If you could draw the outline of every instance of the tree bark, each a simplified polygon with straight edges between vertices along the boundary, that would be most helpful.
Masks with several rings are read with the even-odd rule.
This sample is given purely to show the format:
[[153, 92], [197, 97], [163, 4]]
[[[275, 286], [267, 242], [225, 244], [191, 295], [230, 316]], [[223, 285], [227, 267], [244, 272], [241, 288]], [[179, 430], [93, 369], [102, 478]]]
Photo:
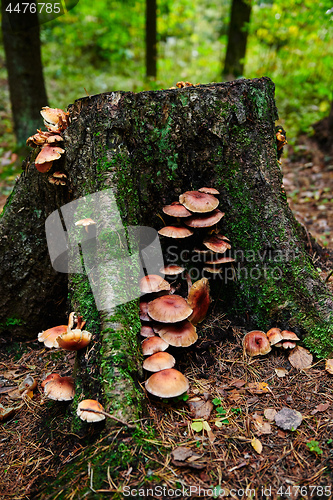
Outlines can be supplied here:
[[[62, 323], [59, 318], [71, 309], [82, 314], [97, 344], [86, 354], [79, 357], [78, 381], [87, 397], [99, 392], [101, 384], [107, 401], [107, 411], [128, 420], [137, 418], [142, 396], [135, 383], [140, 364], [137, 339], [139, 328], [138, 303], [135, 299], [122, 306], [97, 309], [87, 276], [73, 271], [69, 276], [69, 304], [66, 312], [66, 274], [54, 272], [47, 255], [44, 225], [46, 217], [53, 211], [72, 200], [78, 200], [107, 189], [114, 191], [124, 226], [148, 226], [161, 229], [162, 206], [176, 200], [182, 192], [212, 185], [221, 191], [220, 206], [225, 213], [222, 232], [231, 239], [232, 253], [236, 259], [235, 267], [210, 280], [215, 312], [223, 311], [249, 329], [267, 329], [273, 326], [296, 331], [312, 351], [322, 357], [332, 352], [332, 328], [333, 306], [332, 296], [320, 279], [302, 241], [302, 230], [290, 211], [282, 184], [282, 174], [277, 159], [274, 122], [277, 118], [274, 96], [274, 84], [267, 78], [151, 92], [113, 92], [77, 100], [70, 108], [71, 124], [64, 134], [66, 155], [63, 165], [53, 165], [55, 170], [64, 169], [69, 178], [68, 187], [52, 186], [46, 181], [49, 174], [38, 173], [31, 157], [4, 210], [1, 225], [0, 279], [2, 284], [0, 315], [3, 336], [34, 338], [39, 331]], [[101, 273], [97, 277], [104, 292], [108, 286]], [[105, 240], [100, 238], [99, 256], [106, 251]], [[170, 244], [164, 243], [165, 254], [170, 254]], [[195, 267], [195, 262], [184, 262], [189, 267]]]
[[[2, 30], [5, 52], [11, 103], [16, 138], [19, 145], [24, 145], [27, 138], [36, 132], [36, 129], [41, 127], [42, 121], [39, 110], [48, 104], [43, 74], [38, 14], [27, 9], [25, 13], [6, 12], [6, 8], [11, 4], [14, 8], [16, 4], [7, 0], [2, 0], [1, 4], [2, 10]], [[24, 9], [24, 4], [19, 7]]]
[[146, 0], [146, 25], [145, 29], [146, 37], [146, 76], [156, 78], [157, 74], [157, 0]]
[[241, 76], [244, 74], [244, 61], [246, 53], [247, 40], [248, 36], [248, 24], [250, 20], [251, 10], [251, 0], [232, 0], [230, 22], [228, 32], [228, 41], [226, 55], [223, 72], [223, 75], [228, 81]]

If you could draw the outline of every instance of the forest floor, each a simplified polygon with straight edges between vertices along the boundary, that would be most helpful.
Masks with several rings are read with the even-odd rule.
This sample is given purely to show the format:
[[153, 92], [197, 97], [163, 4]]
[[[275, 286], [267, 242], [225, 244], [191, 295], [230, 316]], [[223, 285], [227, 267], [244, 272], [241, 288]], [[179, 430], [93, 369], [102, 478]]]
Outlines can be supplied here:
[[[190, 381], [189, 400], [168, 403], [149, 397], [148, 402], [148, 416], [139, 423], [143, 430], [153, 429], [153, 438], [142, 438], [150, 447], [139, 446], [127, 430], [118, 426], [107, 434], [101, 427], [89, 428], [84, 438], [70, 431], [70, 405], [45, 399], [40, 383], [48, 372], [58, 371], [63, 375], [71, 375], [74, 363], [74, 354], [59, 350], [47, 350], [35, 341], [10, 346], [0, 342], [0, 405], [15, 407], [15, 414], [1, 423], [0, 448], [1, 499], [47, 499], [52, 491], [52, 499], [146, 498], [167, 500], [173, 498], [197, 498], [324, 499], [333, 498], [333, 375], [325, 371], [325, 360], [314, 360], [310, 368], [298, 370], [288, 360], [289, 352], [274, 348], [265, 357], [251, 358], [244, 354], [242, 346], [244, 331], [222, 317], [207, 318], [198, 328], [199, 341], [178, 356], [177, 365]], [[292, 210], [308, 231], [328, 250], [333, 250], [333, 157], [323, 153], [310, 138], [302, 137], [297, 147], [289, 148], [287, 158], [283, 157], [284, 184]], [[105, 469], [104, 479], [94, 480], [97, 475], [91, 462], [84, 464], [84, 472], [56, 494], [46, 486], [56, 478], [60, 471], [77, 461], [84, 461], [86, 447], [95, 441], [96, 446], [108, 446], [116, 439], [124, 444], [136, 460], [128, 465]], [[302, 415], [302, 423], [294, 430], [284, 430], [275, 423], [274, 413], [285, 407], [295, 410]], [[17, 386], [30, 373], [39, 383], [32, 398], [12, 395], [9, 388]], [[333, 287], [333, 278], [330, 274], [331, 260], [322, 261], [310, 244], [311, 257], [329, 284]], [[17, 159], [8, 155], [8, 161]]]

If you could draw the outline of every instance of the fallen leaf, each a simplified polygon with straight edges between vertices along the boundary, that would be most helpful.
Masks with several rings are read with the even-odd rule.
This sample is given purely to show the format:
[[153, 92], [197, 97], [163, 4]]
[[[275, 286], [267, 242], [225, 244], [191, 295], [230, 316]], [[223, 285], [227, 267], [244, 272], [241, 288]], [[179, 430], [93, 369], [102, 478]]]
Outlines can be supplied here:
[[265, 434], [271, 434], [272, 430], [271, 431], [271, 426], [268, 422], [264, 422], [262, 417], [260, 416], [257, 417], [253, 419], [253, 424], [258, 435]]
[[193, 455], [193, 450], [192, 452], [191, 448], [181, 446], [176, 448], [171, 452], [171, 454], [172, 458], [176, 460], [182, 461], [186, 461], [185, 460]]
[[235, 379], [230, 382], [229, 386], [233, 386], [237, 388], [239, 388], [245, 385], [246, 383], [247, 382], [241, 379]]
[[281, 429], [278, 429], [277, 436], [281, 438], [286, 438], [287, 434], [286, 432]]
[[288, 370], [287, 370], [283, 368], [275, 368], [275, 372], [278, 377], [281, 378], [285, 377], [288, 373]]
[[274, 408], [268, 408], [264, 410], [264, 415], [267, 420], [274, 421], [274, 418], [277, 412]]
[[278, 412], [276, 414], [274, 418], [275, 421], [278, 426], [285, 430], [295, 430], [302, 422], [303, 418], [300, 412], [289, 408], [284, 407]]
[[313, 361], [313, 357], [311, 353], [306, 349], [300, 346], [296, 346], [296, 348], [291, 351], [288, 357], [288, 359], [291, 365], [295, 368], [299, 370], [301, 370], [306, 369], [311, 367]]
[[317, 413], [317, 412], [321, 412], [325, 411], [329, 408], [330, 404], [331, 403], [327, 402], [325, 403], [320, 404], [310, 413], [313, 415]]
[[196, 398], [192, 398], [187, 401], [187, 403], [190, 408], [191, 414], [193, 418], [199, 418], [208, 419], [214, 407], [212, 403], [209, 401], [205, 401], [197, 397]]
[[252, 383], [248, 383], [246, 387], [246, 389], [252, 393], [256, 394], [260, 394], [269, 392], [268, 384], [265, 382], [256, 382]]
[[251, 444], [255, 451], [259, 454], [261, 454], [263, 448], [262, 444], [260, 440], [254, 437], [251, 441]]
[[333, 375], [333, 359], [327, 359], [325, 365], [325, 370], [329, 373]]
[[197, 432], [201, 432], [203, 429], [203, 421], [194, 421], [193, 423], [192, 421], [191, 427], [193, 431]]
[[197, 463], [195, 462], [204, 456], [200, 455], [191, 449], [187, 447], [176, 447], [171, 453], [171, 457], [173, 465], [180, 467], [190, 467], [196, 469], [202, 469], [207, 465], [204, 463]]
[[242, 396], [241, 396], [240, 392], [235, 389], [234, 389], [230, 391], [227, 396], [229, 400], [233, 402], [237, 402], [241, 400]]

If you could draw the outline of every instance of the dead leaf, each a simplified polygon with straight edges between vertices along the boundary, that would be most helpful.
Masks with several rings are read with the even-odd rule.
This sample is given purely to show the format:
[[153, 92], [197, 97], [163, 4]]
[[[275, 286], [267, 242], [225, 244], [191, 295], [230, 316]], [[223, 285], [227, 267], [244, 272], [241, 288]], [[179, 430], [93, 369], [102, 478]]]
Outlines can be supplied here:
[[330, 404], [331, 403], [327, 402], [325, 403], [319, 404], [311, 413], [311, 415], [315, 415], [317, 412], [321, 412], [325, 411], [329, 408]]
[[259, 454], [261, 454], [263, 448], [262, 444], [260, 440], [254, 437], [251, 441], [251, 444], [255, 451]]
[[234, 387], [239, 388], [245, 385], [246, 383], [247, 382], [241, 379], [235, 379], [230, 382], [229, 386], [233, 386]]
[[290, 353], [288, 357], [288, 359], [291, 365], [295, 368], [299, 370], [307, 369], [311, 366], [313, 361], [313, 357], [311, 353], [306, 349], [300, 346], [296, 346]]
[[276, 414], [274, 418], [275, 421], [278, 426], [285, 430], [294, 430], [299, 427], [302, 422], [303, 418], [300, 412], [289, 408], [284, 407], [278, 412]]
[[268, 384], [265, 382], [256, 382], [252, 383], [248, 383], [246, 387], [247, 390], [252, 393], [257, 394], [261, 394], [269, 392]]
[[264, 410], [264, 415], [267, 420], [274, 421], [274, 418], [277, 412], [274, 408], [268, 408]]
[[265, 434], [271, 434], [272, 430], [271, 431], [271, 426], [268, 422], [264, 422], [262, 417], [260, 415], [256, 416], [254, 414], [253, 419], [253, 424], [258, 435]]
[[236, 403], [240, 401], [242, 396], [241, 396], [240, 392], [235, 389], [234, 389], [230, 391], [227, 396], [229, 400]]
[[203, 469], [206, 464], [201, 462], [200, 464], [195, 462], [204, 456], [200, 455], [192, 450], [191, 448], [185, 447], [177, 447], [171, 452], [171, 456], [173, 465], [180, 467], [185, 467], [187, 466], [196, 469]]
[[327, 359], [325, 365], [325, 370], [329, 373], [333, 375], [333, 359]]
[[197, 397], [188, 400], [187, 403], [190, 408], [191, 414], [192, 417], [196, 419], [199, 418], [208, 419], [214, 407], [214, 405], [209, 401], [205, 401]]
[[281, 378], [285, 377], [288, 373], [288, 370], [287, 370], [283, 368], [275, 368], [275, 372], [278, 377]]
[[185, 460], [193, 455], [193, 452], [191, 448], [185, 447], [180, 446], [180, 447], [175, 448], [171, 453], [172, 458], [176, 460], [182, 461], [186, 461]]

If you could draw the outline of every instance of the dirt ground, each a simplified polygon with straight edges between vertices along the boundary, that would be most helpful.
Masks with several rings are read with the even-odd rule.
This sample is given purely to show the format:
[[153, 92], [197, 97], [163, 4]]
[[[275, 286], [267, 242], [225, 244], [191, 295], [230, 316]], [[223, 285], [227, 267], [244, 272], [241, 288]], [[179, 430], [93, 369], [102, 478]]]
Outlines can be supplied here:
[[[150, 454], [134, 448], [139, 457], [137, 467], [120, 468], [106, 475], [103, 486], [95, 489], [91, 466], [87, 463], [86, 472], [79, 480], [88, 487], [84, 498], [160, 498], [199, 498], [326, 499], [333, 498], [333, 376], [325, 370], [325, 361], [314, 359], [310, 368], [298, 371], [288, 360], [289, 351], [274, 348], [264, 357], [250, 358], [243, 352], [242, 341], [245, 332], [222, 317], [208, 318], [198, 327], [199, 341], [177, 357], [177, 365], [190, 381], [189, 399], [170, 404], [149, 396], [148, 401], [148, 416], [139, 423], [144, 429], [151, 425], [156, 431]], [[55, 478], [61, 470], [84, 455], [86, 441], [70, 431], [70, 414], [67, 403], [58, 403], [45, 398], [40, 383], [48, 372], [58, 371], [63, 375], [71, 375], [75, 354], [45, 349], [37, 341], [9, 346], [0, 342], [0, 405], [15, 407], [14, 415], [1, 422], [0, 447], [0, 499], [44, 499], [43, 488]], [[284, 184], [291, 207], [297, 218], [324, 247], [333, 250], [333, 158], [319, 150], [310, 139], [303, 137], [296, 148], [289, 148], [287, 157], [283, 157]], [[295, 410], [301, 414], [302, 423], [292, 430], [284, 430], [274, 421], [274, 412], [283, 408]], [[20, 384], [28, 373], [39, 382], [32, 399], [27, 395], [14, 400], [9, 389]], [[328, 262], [324, 267], [314, 251], [311, 257], [322, 270], [322, 278], [333, 283]], [[73, 483], [58, 498], [70, 499], [83, 498], [76, 493], [76, 481], [73, 477]], [[96, 439], [123, 439], [120, 428], [109, 435], [96, 434]], [[123, 438], [131, 448], [131, 437]]]

